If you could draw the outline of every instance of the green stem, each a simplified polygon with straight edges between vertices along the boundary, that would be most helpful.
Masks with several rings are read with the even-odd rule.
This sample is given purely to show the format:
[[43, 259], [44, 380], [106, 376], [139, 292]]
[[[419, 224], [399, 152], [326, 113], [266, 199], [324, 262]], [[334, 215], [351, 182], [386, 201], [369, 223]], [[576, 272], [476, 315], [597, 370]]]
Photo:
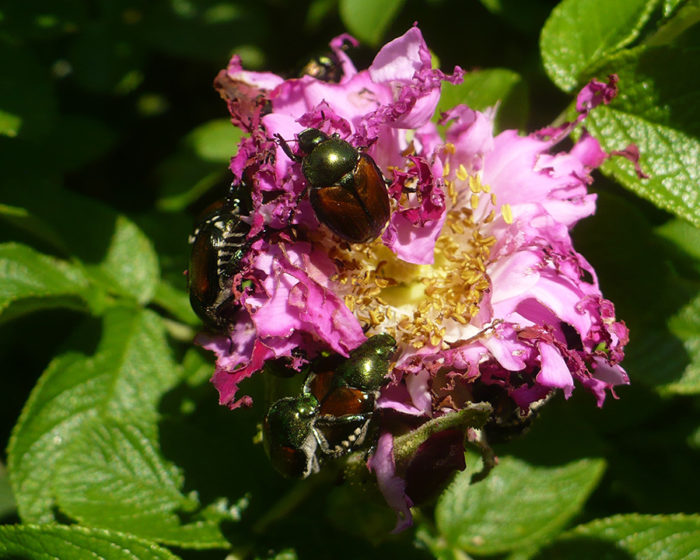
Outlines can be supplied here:
[[394, 438], [394, 456], [397, 463], [412, 456], [421, 444], [434, 434], [452, 428], [459, 428], [466, 431], [467, 428], [481, 428], [488, 420], [492, 411], [491, 405], [483, 402], [469, 404], [463, 409], [429, 421], [418, 428], [404, 435]]

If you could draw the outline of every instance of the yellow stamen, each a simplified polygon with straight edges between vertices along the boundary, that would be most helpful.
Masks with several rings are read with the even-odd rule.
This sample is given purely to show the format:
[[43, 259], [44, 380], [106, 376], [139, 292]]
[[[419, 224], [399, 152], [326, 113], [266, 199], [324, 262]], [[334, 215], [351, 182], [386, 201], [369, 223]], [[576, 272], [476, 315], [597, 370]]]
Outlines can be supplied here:
[[468, 173], [466, 169], [463, 164], [460, 164], [458, 168], [456, 173], [456, 177], [461, 181], [465, 181], [468, 177]]
[[501, 213], [505, 222], [508, 224], [512, 224], [513, 222], [513, 218], [511, 206], [506, 203], [501, 206]]
[[[414, 265], [399, 259], [378, 240], [365, 244], [345, 248], [336, 245], [331, 257], [338, 263], [340, 271], [333, 279], [344, 292], [345, 303], [369, 332], [381, 332], [393, 335], [398, 342], [418, 348], [442, 345], [447, 332], [467, 325], [478, 311], [483, 294], [491, 287], [485, 272], [493, 239], [482, 235], [474, 221], [474, 211], [468, 207], [448, 211], [442, 235], [436, 241], [433, 265]], [[474, 192], [472, 203], [479, 204], [479, 196]]]

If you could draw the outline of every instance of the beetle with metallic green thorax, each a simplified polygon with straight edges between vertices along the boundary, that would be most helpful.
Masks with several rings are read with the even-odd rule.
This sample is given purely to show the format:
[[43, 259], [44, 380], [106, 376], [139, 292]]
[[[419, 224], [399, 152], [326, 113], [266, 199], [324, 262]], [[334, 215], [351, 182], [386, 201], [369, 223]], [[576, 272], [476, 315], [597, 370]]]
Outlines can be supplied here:
[[345, 37], [336, 48], [331, 51], [323, 52], [319, 53], [305, 63], [297, 73], [299, 78], [309, 76], [317, 80], [328, 83], [339, 83], [343, 77], [343, 65], [338, 52], [348, 53], [356, 44], [351, 40]]
[[318, 437], [315, 431], [314, 423], [318, 415], [319, 403], [312, 395], [302, 395], [298, 397], [286, 397], [275, 402], [270, 408], [264, 420], [263, 427], [263, 442], [265, 450], [273, 465], [280, 473], [288, 477], [297, 478], [304, 478], [319, 471], [319, 462], [317, 457]]
[[339, 83], [342, 77], [342, 66], [338, 56], [334, 53], [330, 52], [317, 55], [308, 61], [301, 69], [298, 73], [299, 77], [308, 76], [327, 83]]
[[279, 145], [290, 159], [301, 162], [302, 171], [309, 185], [309, 198], [317, 219], [340, 237], [352, 243], [368, 242], [379, 236], [388, 222], [390, 215], [390, 205], [385, 180], [377, 165], [369, 155], [362, 153], [337, 135], [329, 136], [318, 129], [310, 128], [298, 134], [298, 148], [303, 156], [296, 156], [280, 135], [276, 135]]
[[386, 383], [391, 359], [397, 345], [391, 336], [382, 334], [373, 336], [355, 350], [334, 369], [311, 373], [305, 382], [302, 394], [296, 397], [286, 397], [275, 402], [270, 408], [263, 424], [263, 440], [267, 454], [276, 470], [289, 477], [304, 478], [318, 471], [323, 460], [340, 457], [363, 447], [371, 440], [371, 424], [380, 387]]

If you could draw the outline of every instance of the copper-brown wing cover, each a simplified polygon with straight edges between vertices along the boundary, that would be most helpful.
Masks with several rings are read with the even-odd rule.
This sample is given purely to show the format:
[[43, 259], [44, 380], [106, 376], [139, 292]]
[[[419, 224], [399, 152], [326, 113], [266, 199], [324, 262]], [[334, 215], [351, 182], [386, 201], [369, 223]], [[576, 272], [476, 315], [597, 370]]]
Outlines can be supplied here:
[[354, 415], [372, 412], [374, 407], [374, 400], [361, 390], [345, 386], [338, 386], [334, 384], [335, 378], [335, 372], [329, 370], [314, 375], [309, 385], [310, 392], [320, 403], [319, 415], [341, 417], [345, 415]]
[[330, 228], [334, 233], [351, 242], [361, 243], [377, 238], [389, 220], [390, 208], [389, 199], [383, 176], [372, 158], [364, 154], [360, 154], [357, 164], [352, 174], [353, 178], [349, 186], [335, 185], [311, 189], [310, 200], [318, 219]]

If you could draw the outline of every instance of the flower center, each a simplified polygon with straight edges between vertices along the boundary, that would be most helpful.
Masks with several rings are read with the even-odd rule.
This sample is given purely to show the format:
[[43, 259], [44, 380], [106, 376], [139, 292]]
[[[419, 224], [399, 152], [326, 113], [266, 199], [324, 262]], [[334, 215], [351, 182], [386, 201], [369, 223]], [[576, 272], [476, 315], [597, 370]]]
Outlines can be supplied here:
[[[393, 335], [398, 343], [419, 348], [427, 345], [437, 347], [465, 338], [466, 327], [477, 313], [484, 293], [491, 285], [486, 269], [491, 246], [496, 240], [480, 233], [474, 210], [478, 206], [480, 194], [489, 192], [472, 178], [469, 182], [472, 196], [467, 196], [466, 206], [459, 204], [452, 184], [448, 182], [447, 191], [452, 204], [434, 250], [434, 265], [416, 265], [400, 260], [378, 239], [368, 244], [347, 249], [336, 248], [331, 255], [339, 265], [340, 272], [332, 279], [339, 285], [346, 304], [370, 334], [385, 333]], [[477, 221], [483, 223], [494, 219], [491, 214]]]

